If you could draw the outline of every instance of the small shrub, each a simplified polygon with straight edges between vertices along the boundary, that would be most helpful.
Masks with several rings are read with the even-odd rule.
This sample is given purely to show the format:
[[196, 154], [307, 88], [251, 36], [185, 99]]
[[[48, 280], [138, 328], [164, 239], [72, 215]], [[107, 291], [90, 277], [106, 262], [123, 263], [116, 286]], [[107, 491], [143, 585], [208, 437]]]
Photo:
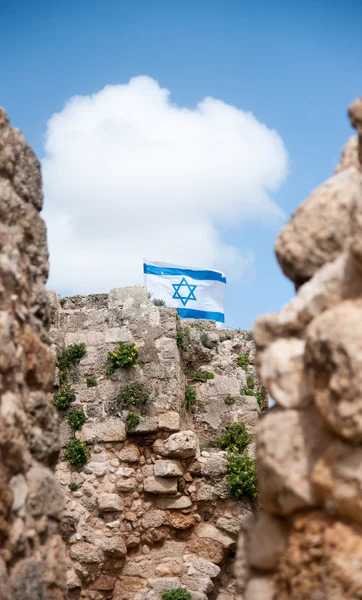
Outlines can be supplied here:
[[237, 359], [237, 363], [239, 367], [240, 367], [244, 370], [248, 370], [247, 369], [249, 365], [249, 358], [248, 354], [240, 354]]
[[68, 372], [71, 368], [77, 366], [82, 358], [86, 355], [86, 344], [84, 343], [70, 345], [65, 349], [58, 353], [57, 358], [57, 362], [59, 369], [63, 376], [67, 378]]
[[152, 301], [154, 305], [158, 307], [162, 307], [165, 306], [165, 301], [161, 299], [153, 299], [153, 301]]
[[249, 389], [244, 389], [242, 392], [243, 395], [252, 396], [257, 396], [257, 391], [253, 389], [247, 388]]
[[227, 395], [224, 399], [225, 404], [230, 405], [234, 404], [235, 400], [235, 398], [233, 396], [229, 395]]
[[68, 410], [70, 404], [75, 398], [75, 390], [68, 386], [64, 386], [59, 389], [59, 391], [53, 395], [54, 406], [55, 405], [59, 411], [64, 411]]
[[97, 380], [91, 376], [88, 376], [86, 379], [87, 388], [88, 387], [93, 387], [97, 386]]
[[250, 389], [254, 389], [255, 382], [254, 381], [254, 377], [248, 374], [246, 378], [247, 386]]
[[185, 389], [184, 405], [187, 409], [196, 404], [196, 392], [191, 386], [187, 385], [186, 384]]
[[127, 429], [134, 429], [140, 422], [140, 417], [133, 412], [129, 412], [126, 418], [126, 423]]
[[85, 415], [83, 411], [84, 410], [74, 410], [76, 411], [71, 411], [68, 415], [68, 421], [73, 429], [76, 430], [81, 430], [85, 422]]
[[257, 400], [259, 406], [261, 406], [263, 398], [261, 392], [254, 389], [245, 389], [247, 390], [243, 390], [242, 393], [244, 395], [250, 396], [254, 396]]
[[211, 350], [218, 346], [218, 341], [216, 340], [214, 341], [210, 340], [208, 334], [205, 332], [203, 332], [201, 336], [201, 342], [204, 347]]
[[72, 439], [74, 440], [69, 441], [65, 448], [64, 454], [67, 459], [71, 464], [75, 466], [80, 467], [85, 464], [88, 460], [90, 455], [88, 450], [86, 444], [76, 439]]
[[62, 298], [59, 299], [59, 300], [61, 307], [64, 307], [65, 303], [66, 303], [68, 298], [66, 297]]
[[245, 448], [252, 440], [251, 436], [247, 432], [245, 427], [245, 423], [230, 423], [223, 431], [221, 436], [216, 439], [216, 444], [220, 449], [225, 450], [232, 452], [239, 452]]
[[197, 370], [192, 372], [186, 373], [187, 378], [203, 381], [205, 381], [210, 379], [214, 379], [215, 376], [212, 372], [206, 371]]
[[192, 600], [192, 596], [191, 595], [186, 589], [182, 588], [175, 588], [163, 593], [162, 596], [162, 600]]
[[117, 344], [116, 350], [108, 352], [110, 364], [107, 369], [107, 373], [110, 375], [114, 374], [117, 369], [121, 368], [125, 368], [136, 367], [138, 356], [138, 349], [134, 341], [130, 343], [125, 343], [120, 340]]
[[190, 342], [190, 331], [189, 327], [185, 327], [180, 331], [177, 332], [176, 337], [177, 345], [180, 349], [181, 351], [186, 352], [188, 351]]
[[241, 455], [233, 453], [229, 453], [227, 457], [227, 480], [228, 486], [233, 497], [239, 500], [244, 496], [248, 496], [255, 500], [257, 494], [257, 481], [255, 463], [253, 459], [249, 457], [247, 453]]
[[149, 398], [149, 393], [143, 385], [139, 383], [134, 383], [129, 385], [126, 390], [117, 397], [117, 401], [124, 406], [144, 406], [148, 402]]
[[80, 486], [74, 482], [70, 482], [68, 486], [69, 490], [73, 492], [78, 490]]

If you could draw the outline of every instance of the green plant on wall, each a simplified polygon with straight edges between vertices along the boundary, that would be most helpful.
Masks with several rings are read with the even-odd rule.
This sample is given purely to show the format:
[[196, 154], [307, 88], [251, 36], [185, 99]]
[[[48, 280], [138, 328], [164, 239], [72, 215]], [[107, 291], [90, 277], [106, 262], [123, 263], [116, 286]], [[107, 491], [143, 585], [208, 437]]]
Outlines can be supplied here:
[[248, 370], [247, 369], [249, 366], [249, 355], [247, 354], [240, 354], [237, 359], [237, 363], [239, 367], [240, 367], [244, 370]]
[[80, 486], [74, 482], [70, 482], [68, 486], [69, 490], [73, 492], [78, 490]]
[[57, 365], [59, 369], [59, 378], [61, 386], [65, 384], [68, 380], [70, 370], [78, 365], [83, 357], [86, 355], [86, 343], [80, 343], [78, 344], [71, 344], [66, 348], [57, 353]]
[[85, 422], [85, 415], [83, 411], [84, 410], [75, 410], [68, 413], [68, 421], [71, 426], [74, 430], [81, 430]]
[[229, 395], [227, 395], [224, 399], [225, 404], [230, 405], [234, 404], [235, 400], [235, 398], [233, 396]]
[[187, 385], [186, 384], [185, 389], [184, 405], [187, 409], [196, 404], [196, 392], [191, 386]]
[[175, 588], [163, 593], [162, 596], [162, 600], [192, 600], [192, 596], [191, 595], [186, 589], [182, 588]]
[[107, 374], [111, 375], [114, 374], [117, 369], [121, 368], [125, 368], [136, 367], [136, 365], [139, 353], [138, 349], [134, 341], [130, 343], [126, 343], [118, 340], [116, 349], [113, 351], [109, 351], [108, 354], [109, 363], [107, 370]]
[[247, 385], [248, 389], [254, 389], [255, 384], [254, 379], [254, 377], [250, 375], [247, 375], [246, 380]]
[[227, 458], [227, 482], [232, 496], [239, 500], [244, 496], [248, 496], [254, 499], [257, 497], [257, 478], [256, 473], [255, 462], [246, 451], [243, 455], [232, 453], [228, 453]]
[[185, 327], [176, 333], [176, 337], [177, 345], [180, 349], [181, 351], [186, 352], [188, 351], [190, 343], [190, 331], [189, 327]]
[[97, 386], [97, 380], [91, 376], [88, 376], [86, 379], [87, 388], [88, 387], [93, 387]]
[[73, 439], [68, 442], [65, 448], [64, 454], [69, 463], [75, 466], [80, 467], [84, 465], [88, 461], [90, 454], [85, 443], [81, 442], [77, 439]]
[[75, 398], [75, 390], [69, 386], [65, 385], [56, 392], [53, 397], [54, 404], [59, 411], [65, 411], [69, 409], [70, 404]]
[[195, 370], [195, 371], [188, 372], [185, 374], [187, 378], [202, 381], [204, 382], [210, 379], [214, 379], [215, 376], [212, 372], [208, 371]]
[[133, 383], [128, 386], [121, 394], [117, 396], [117, 402], [124, 406], [142, 406], [146, 405], [149, 399], [149, 393], [147, 389], [140, 383]]
[[154, 305], [158, 307], [162, 307], [165, 306], [165, 301], [161, 299], [153, 299], [152, 301]]
[[220, 449], [229, 451], [234, 452], [240, 452], [253, 440], [246, 430], [245, 423], [231, 423], [222, 431], [221, 436], [216, 439], [216, 444]]
[[132, 412], [129, 412], [126, 418], [126, 425], [127, 429], [131, 430], [135, 428], [140, 422], [140, 418], [138, 415], [131, 411]]

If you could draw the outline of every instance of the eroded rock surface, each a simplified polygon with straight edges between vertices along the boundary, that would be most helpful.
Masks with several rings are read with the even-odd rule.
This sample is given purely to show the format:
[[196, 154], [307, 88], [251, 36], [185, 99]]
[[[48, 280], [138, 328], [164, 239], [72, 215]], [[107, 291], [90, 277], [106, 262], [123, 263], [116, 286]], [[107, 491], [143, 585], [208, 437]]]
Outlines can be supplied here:
[[261, 421], [257, 437], [257, 456], [260, 500], [266, 512], [263, 518], [258, 516], [254, 524], [247, 523], [246, 534], [239, 539], [236, 564], [239, 584], [247, 600], [356, 600], [362, 597], [362, 533], [361, 524], [362, 488], [361, 481], [362, 421], [361, 377], [362, 355], [362, 318], [362, 152], [362, 99], [358, 99], [350, 107], [349, 116], [359, 135], [347, 143], [335, 175], [320, 187], [300, 206], [279, 236], [275, 251], [283, 272], [297, 285], [297, 295], [277, 314], [264, 315], [255, 323], [254, 334], [257, 349], [256, 363], [259, 374], [275, 399], [277, 405]]
[[48, 260], [45, 225], [39, 214], [42, 204], [42, 186], [39, 162], [20, 132], [10, 126], [6, 113], [0, 108], [0, 379], [0, 600], [62, 600], [65, 592], [65, 561], [63, 544], [58, 531], [58, 524], [63, 515], [64, 501], [62, 490], [52, 471], [59, 452], [58, 421], [52, 398], [54, 371], [54, 358], [49, 346], [49, 306], [44, 286], [48, 273]]

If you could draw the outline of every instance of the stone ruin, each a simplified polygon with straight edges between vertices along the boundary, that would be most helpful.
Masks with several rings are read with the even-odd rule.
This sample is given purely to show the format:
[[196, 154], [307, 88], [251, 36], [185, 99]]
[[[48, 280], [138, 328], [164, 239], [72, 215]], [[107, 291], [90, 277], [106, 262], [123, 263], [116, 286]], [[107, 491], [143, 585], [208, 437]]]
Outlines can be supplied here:
[[[18, 130], [11, 129], [5, 113], [0, 111], [0, 335], [0, 600], [106, 600], [159, 600], [163, 592], [181, 587], [190, 590], [193, 600], [356, 600], [362, 598], [361, 442], [362, 438], [361, 379], [362, 353], [362, 99], [353, 103], [348, 114], [359, 135], [348, 142], [334, 176], [319, 188], [300, 207], [277, 239], [276, 254], [283, 271], [296, 285], [297, 295], [280, 313], [262, 316], [254, 325], [256, 356], [249, 332], [218, 330], [206, 323], [181, 324], [172, 310], [156, 307], [140, 288], [115, 289], [109, 294], [61, 299], [43, 289], [48, 271], [45, 226], [39, 215], [42, 204], [41, 178], [38, 161]], [[229, 422], [243, 422], [253, 437], [260, 417], [256, 454], [260, 510], [246, 497], [237, 500], [229, 494], [226, 453], [215, 446], [215, 439]], [[85, 422], [80, 430], [71, 429], [66, 414], [60, 413], [60, 444], [58, 440], [58, 417], [53, 405], [54, 357], [73, 345], [84, 344], [85, 353], [67, 375], [73, 410], [84, 413]], [[121, 369], [107, 374], [108, 351], [135, 339], [140, 354], [136, 369]], [[146, 387], [149, 403], [137, 409], [137, 420], [131, 428], [128, 424], [129, 409], [116, 400], [134, 383]], [[247, 394], [250, 381], [260, 390], [257, 372], [278, 404], [264, 415], [262, 396]], [[78, 439], [88, 458], [82, 468], [69, 465], [68, 445]], [[184, 407], [186, 384], [196, 391], [197, 404]], [[61, 365], [55, 376], [57, 394], [63, 388], [64, 376]], [[239, 355], [249, 355], [248, 364], [237, 363]], [[246, 448], [251, 458], [256, 453], [253, 442]], [[214, 376], [200, 379], [200, 371]]]
[[44, 287], [48, 272], [48, 261], [45, 224], [39, 215], [42, 205], [42, 188], [39, 162], [19, 131], [11, 128], [5, 112], [0, 109], [0, 391], [0, 600], [62, 600], [65, 590], [65, 564], [63, 543], [58, 531], [58, 523], [63, 513], [63, 500], [61, 487], [52, 473], [59, 451], [57, 414], [53, 405], [54, 357], [49, 347], [49, 313], [47, 297]]
[[239, 582], [243, 588], [248, 577], [245, 600], [356, 600], [362, 598], [362, 280], [362, 99], [353, 102], [349, 110], [349, 118], [359, 134], [348, 142], [333, 177], [316, 189], [298, 209], [279, 236], [276, 245], [276, 255], [284, 274], [295, 283], [297, 294], [279, 313], [267, 314], [255, 321], [254, 335], [257, 351], [257, 371], [277, 404], [261, 420], [257, 438], [257, 458], [259, 497], [264, 509], [248, 525], [248, 534], [240, 539], [237, 562]]
[[[254, 508], [251, 498], [234, 499], [230, 494], [226, 479], [227, 465], [226, 452], [216, 447], [215, 440], [230, 422], [244, 422], [249, 433], [254, 436], [261, 411], [261, 397], [244, 394], [251, 382], [258, 388], [254, 365], [255, 348], [249, 332], [221, 329], [205, 322], [180, 322], [174, 310], [155, 306], [148, 298], [143, 287], [113, 289], [110, 294], [71, 297], [60, 300], [54, 292], [50, 293], [52, 308], [51, 338], [55, 354], [75, 344], [84, 344], [86, 354], [70, 374], [70, 384], [75, 393], [70, 409], [84, 411], [85, 422], [81, 430], [75, 432], [64, 413], [60, 426], [62, 451], [56, 473], [66, 495], [66, 508], [61, 527], [67, 550], [69, 599], [159, 600], [163, 592], [177, 588], [187, 588], [195, 600], [242, 600], [237, 590], [233, 570], [236, 539], [242, 525]], [[118, 369], [111, 375], [107, 374], [108, 353], [116, 348], [119, 340], [127, 344], [134, 340], [139, 352], [136, 368]], [[147, 404], [138, 411], [139, 423], [130, 430], [125, 425], [129, 409], [118, 402], [116, 398], [136, 384], [149, 395]], [[90, 454], [88, 462], [80, 469], [70, 465], [63, 451], [73, 438], [87, 444]], [[184, 405], [186, 384], [196, 393], [196, 403], [187, 409]], [[248, 357], [248, 365], [238, 366], [239, 355]], [[255, 448], [252, 442], [247, 449], [250, 456], [254, 456]], [[59, 370], [55, 386], [61, 387]], [[202, 372], [211, 378], [202, 381]]]

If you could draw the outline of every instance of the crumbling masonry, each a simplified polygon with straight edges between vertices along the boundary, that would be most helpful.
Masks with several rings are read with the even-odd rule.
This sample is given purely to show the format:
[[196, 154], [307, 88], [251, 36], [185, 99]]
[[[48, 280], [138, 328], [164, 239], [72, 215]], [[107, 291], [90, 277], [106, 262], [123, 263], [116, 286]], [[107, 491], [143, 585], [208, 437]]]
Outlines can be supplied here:
[[[244, 423], [249, 434], [254, 435], [261, 410], [262, 398], [253, 395], [259, 386], [254, 367], [255, 348], [249, 332], [216, 329], [215, 325], [204, 322], [182, 323], [174, 310], [155, 306], [148, 298], [143, 287], [113, 289], [110, 294], [71, 297], [60, 301], [55, 293], [50, 293], [53, 308], [51, 335], [55, 353], [81, 343], [87, 354], [70, 370], [68, 383], [75, 394], [68, 409], [61, 414], [61, 441], [63, 449], [56, 473], [66, 495], [66, 510], [61, 526], [67, 549], [69, 599], [160, 600], [163, 592], [176, 588], [186, 588], [195, 600], [243, 600], [236, 588], [233, 566], [236, 541], [243, 522], [256, 507], [248, 496], [237, 501], [230, 493], [226, 478], [228, 465], [226, 452], [216, 446], [216, 439], [229, 423]], [[108, 373], [109, 351], [116, 351], [119, 340], [127, 345], [134, 341], [139, 353], [135, 368], [119, 368], [113, 373]], [[69, 464], [65, 453], [70, 441], [77, 439], [87, 445], [90, 459], [80, 468]], [[127, 407], [119, 401], [119, 395], [131, 393], [148, 399], [145, 405]], [[83, 410], [85, 422], [81, 430], [73, 430], [69, 423], [69, 414]], [[186, 385], [195, 395], [194, 404], [185, 407]], [[127, 426], [128, 413], [136, 414], [140, 422], [132, 428]], [[62, 373], [57, 371], [56, 387], [62, 389]], [[254, 443], [249, 443], [245, 451], [254, 456]], [[244, 357], [243, 366], [237, 363], [240, 356]]]
[[49, 326], [48, 300], [44, 287], [48, 271], [48, 263], [45, 224], [39, 215], [42, 205], [42, 188], [39, 162], [19, 131], [10, 127], [6, 113], [0, 109], [0, 392], [0, 600], [62, 600], [65, 592], [65, 571], [64, 548], [57, 527], [63, 511], [63, 496], [61, 488], [52, 472], [59, 451], [57, 418], [52, 399], [54, 372], [54, 358], [49, 346], [48, 330]]
[[254, 329], [258, 372], [277, 404], [261, 421], [257, 439], [257, 461], [260, 499], [265, 511], [257, 515], [248, 537], [240, 540], [237, 565], [241, 586], [249, 576], [245, 600], [356, 600], [362, 597], [362, 250], [362, 98], [351, 104], [349, 118], [359, 134], [348, 142], [334, 176], [314, 191], [298, 209], [277, 240], [276, 254], [282, 270], [296, 284], [297, 296], [277, 314], [269, 314], [258, 319]]

